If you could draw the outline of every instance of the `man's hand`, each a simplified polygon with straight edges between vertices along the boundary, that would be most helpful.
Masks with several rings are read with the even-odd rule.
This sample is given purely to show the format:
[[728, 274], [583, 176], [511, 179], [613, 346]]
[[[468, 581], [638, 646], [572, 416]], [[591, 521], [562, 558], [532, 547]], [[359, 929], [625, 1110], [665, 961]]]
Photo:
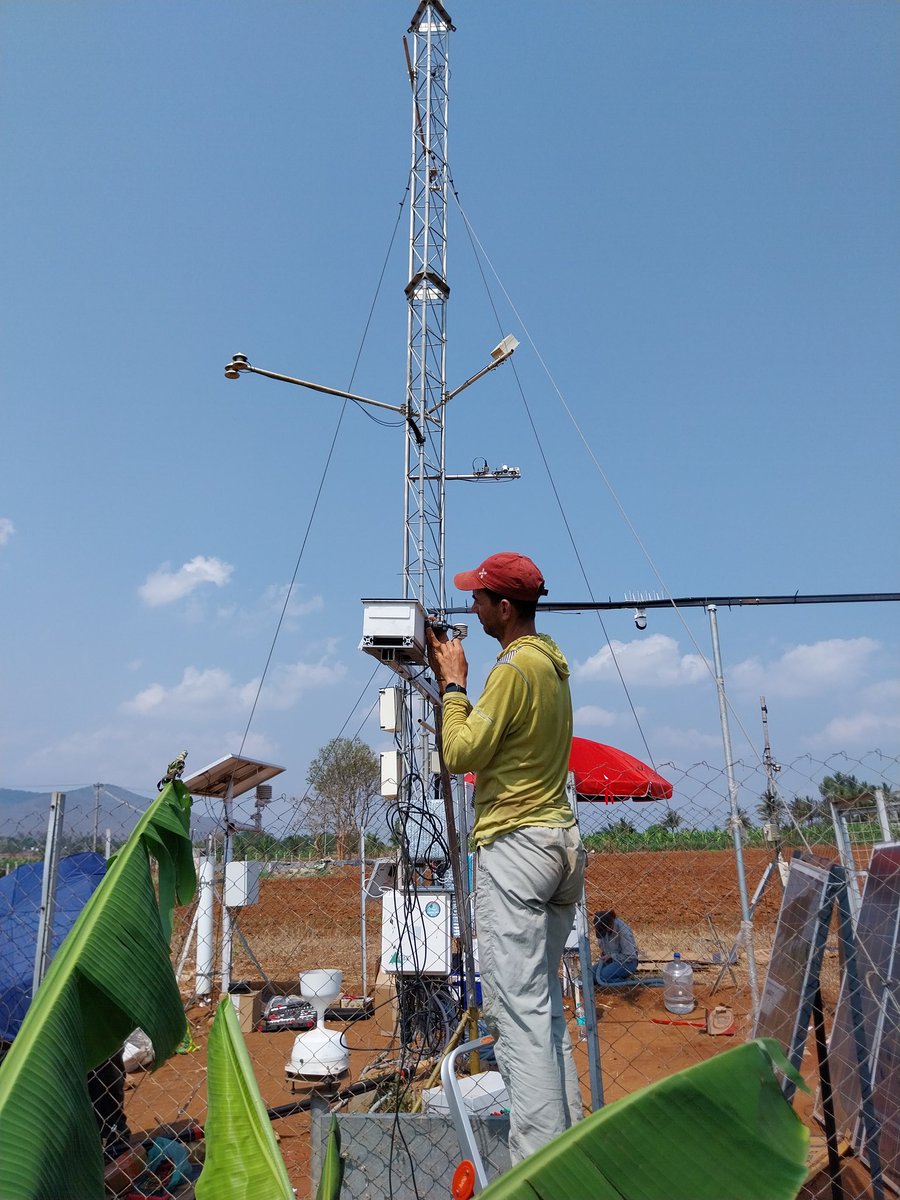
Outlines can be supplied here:
[[466, 688], [468, 666], [461, 638], [449, 639], [446, 632], [435, 633], [431, 627], [426, 626], [426, 637], [428, 645], [428, 659], [442, 692], [452, 682]]

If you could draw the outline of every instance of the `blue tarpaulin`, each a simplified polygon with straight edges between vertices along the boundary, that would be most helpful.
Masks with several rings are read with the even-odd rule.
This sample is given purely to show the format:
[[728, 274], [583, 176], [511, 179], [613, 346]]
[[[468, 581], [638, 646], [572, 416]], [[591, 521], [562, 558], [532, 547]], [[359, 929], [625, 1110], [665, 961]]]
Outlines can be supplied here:
[[[21, 866], [0, 880], [0, 1041], [11, 1042], [18, 1032], [31, 1000], [44, 862]], [[107, 862], [101, 854], [87, 852], [75, 854], [59, 859], [51, 954], [55, 954], [86, 902], [105, 874]]]

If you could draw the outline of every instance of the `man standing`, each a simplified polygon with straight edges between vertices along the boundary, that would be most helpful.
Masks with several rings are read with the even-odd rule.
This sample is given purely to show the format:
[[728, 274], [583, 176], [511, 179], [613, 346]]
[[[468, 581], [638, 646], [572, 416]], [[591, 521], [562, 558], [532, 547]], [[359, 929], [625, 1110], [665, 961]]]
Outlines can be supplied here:
[[442, 693], [443, 756], [451, 773], [477, 772], [474, 837], [477, 848], [476, 917], [485, 1017], [496, 1040], [496, 1060], [511, 1099], [510, 1148], [513, 1164], [532, 1153], [582, 1117], [581, 1095], [563, 1008], [559, 972], [561, 957], [583, 887], [585, 854], [565, 791], [572, 736], [572, 710], [566, 659], [553, 641], [535, 629], [536, 603], [546, 590], [541, 572], [527, 556], [506, 552], [490, 556], [475, 570], [455, 575], [455, 587], [473, 593], [472, 609], [487, 634], [500, 642], [501, 652], [474, 707], [466, 693], [468, 665], [460, 640], [428, 632], [429, 656]]

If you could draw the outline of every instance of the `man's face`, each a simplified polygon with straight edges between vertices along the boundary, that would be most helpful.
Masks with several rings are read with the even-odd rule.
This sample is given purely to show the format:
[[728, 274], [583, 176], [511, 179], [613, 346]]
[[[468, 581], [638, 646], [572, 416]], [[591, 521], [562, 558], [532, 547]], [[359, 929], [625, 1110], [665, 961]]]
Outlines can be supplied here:
[[473, 593], [472, 613], [477, 616], [485, 633], [493, 637], [499, 637], [503, 630], [501, 608], [502, 600], [494, 601], [488, 592], [482, 589], [477, 589]]

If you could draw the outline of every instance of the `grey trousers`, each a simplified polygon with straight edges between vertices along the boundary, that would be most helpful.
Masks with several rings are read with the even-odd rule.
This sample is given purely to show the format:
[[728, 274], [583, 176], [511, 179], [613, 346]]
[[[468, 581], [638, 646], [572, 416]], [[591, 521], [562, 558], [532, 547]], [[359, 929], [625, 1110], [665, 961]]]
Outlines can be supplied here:
[[476, 888], [476, 921], [485, 1018], [496, 1041], [495, 1056], [511, 1100], [510, 1149], [513, 1164], [534, 1152], [583, 1116], [580, 1088], [563, 1008], [559, 972], [562, 953], [582, 894], [586, 856], [577, 829], [526, 827], [479, 848]]

